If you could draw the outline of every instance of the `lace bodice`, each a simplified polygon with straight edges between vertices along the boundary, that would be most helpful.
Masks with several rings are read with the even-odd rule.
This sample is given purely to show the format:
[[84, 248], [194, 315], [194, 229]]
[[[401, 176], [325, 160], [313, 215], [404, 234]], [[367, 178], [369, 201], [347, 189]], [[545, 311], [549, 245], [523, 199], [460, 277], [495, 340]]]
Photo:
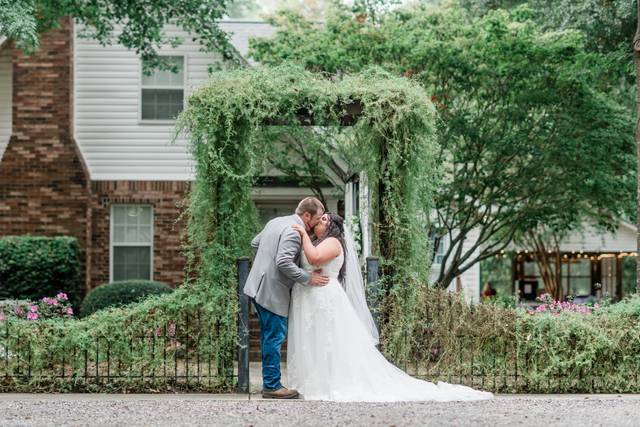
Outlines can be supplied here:
[[344, 254], [342, 253], [337, 257], [331, 260], [325, 264], [319, 267], [314, 266], [309, 263], [303, 250], [301, 257], [301, 267], [308, 272], [312, 272], [318, 268], [322, 268], [322, 273], [327, 276], [331, 279], [337, 279], [344, 260]]

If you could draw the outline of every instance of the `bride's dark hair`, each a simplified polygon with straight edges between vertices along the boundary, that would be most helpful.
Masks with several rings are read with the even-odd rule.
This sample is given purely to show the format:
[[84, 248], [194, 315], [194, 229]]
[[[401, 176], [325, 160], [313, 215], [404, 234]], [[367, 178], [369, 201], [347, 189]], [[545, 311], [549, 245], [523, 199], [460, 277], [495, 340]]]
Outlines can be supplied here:
[[342, 284], [346, 273], [346, 261], [347, 257], [346, 250], [346, 246], [344, 238], [344, 219], [336, 213], [328, 212], [324, 214], [328, 215], [329, 219], [325, 233], [321, 236], [319, 236], [312, 242], [316, 246], [328, 238], [333, 237], [339, 241], [342, 247], [343, 253], [343, 263], [339, 272], [338, 278]]

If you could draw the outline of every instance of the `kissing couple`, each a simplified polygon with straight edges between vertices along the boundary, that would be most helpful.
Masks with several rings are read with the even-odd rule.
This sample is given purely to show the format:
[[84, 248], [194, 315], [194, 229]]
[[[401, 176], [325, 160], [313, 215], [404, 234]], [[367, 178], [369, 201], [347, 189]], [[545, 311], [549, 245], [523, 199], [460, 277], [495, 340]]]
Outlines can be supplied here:
[[[470, 387], [439, 382], [437, 384], [413, 378], [386, 360], [377, 348], [378, 332], [366, 303], [363, 280], [351, 233], [338, 214], [325, 212], [323, 204], [317, 198], [309, 197], [301, 201], [293, 215], [273, 218], [250, 243], [257, 252], [243, 291], [252, 299], [259, 318], [263, 384], [262, 396], [266, 398], [295, 399], [301, 395], [308, 400], [378, 402], [401, 401], [440, 401], [492, 399], [492, 393], [475, 390]], [[287, 362], [287, 380], [290, 389], [281, 384], [280, 351], [288, 332]], [[310, 232], [316, 236], [313, 241]]]

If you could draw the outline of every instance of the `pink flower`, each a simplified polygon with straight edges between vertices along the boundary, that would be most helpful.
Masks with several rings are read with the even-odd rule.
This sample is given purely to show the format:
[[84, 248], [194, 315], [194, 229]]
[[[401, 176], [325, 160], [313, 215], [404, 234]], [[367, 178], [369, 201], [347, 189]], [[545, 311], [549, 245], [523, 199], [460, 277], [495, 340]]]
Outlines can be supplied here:
[[44, 297], [42, 300], [44, 302], [49, 305], [58, 305], [58, 300], [55, 298]]
[[175, 322], [170, 322], [168, 328], [168, 335], [172, 337], [175, 336], [176, 332], [176, 326]]
[[6, 320], [6, 316], [5, 316], [4, 312], [0, 311], [0, 321], [4, 321]]
[[22, 307], [18, 306], [17, 305], [14, 309], [15, 314], [19, 316], [23, 315], [24, 313]]
[[155, 330], [155, 335], [156, 337], [160, 337], [162, 333], [161, 330], [161, 328], [157, 327]]
[[38, 314], [34, 312], [31, 312], [27, 313], [27, 319], [30, 320], [37, 320], [38, 318]]
[[57, 294], [56, 297], [57, 298], [64, 301], [64, 300], [68, 300], [68, 297], [66, 293], [61, 292]]
[[37, 313], [38, 309], [39, 308], [35, 305], [31, 305], [30, 307], [30, 311], [33, 313]]
[[68, 307], [66, 310], [66, 314], [72, 316], [74, 313], [72, 307]]

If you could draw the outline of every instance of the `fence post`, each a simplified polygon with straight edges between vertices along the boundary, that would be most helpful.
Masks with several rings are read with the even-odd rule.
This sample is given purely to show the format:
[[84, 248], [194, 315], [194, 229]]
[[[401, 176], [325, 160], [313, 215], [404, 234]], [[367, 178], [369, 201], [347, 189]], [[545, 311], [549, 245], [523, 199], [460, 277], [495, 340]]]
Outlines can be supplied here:
[[378, 298], [379, 296], [379, 285], [378, 281], [379, 277], [379, 258], [377, 257], [371, 256], [366, 258], [367, 294], [366, 292], [368, 306], [372, 313], [372, 316], [377, 328], [379, 329]]
[[238, 378], [237, 391], [241, 393], [249, 393], [249, 297], [242, 292], [249, 273], [249, 263], [250, 261], [248, 257], [241, 257], [237, 259], [238, 279], [238, 298], [239, 302], [238, 323], [238, 336], [239, 340], [238, 349]]

